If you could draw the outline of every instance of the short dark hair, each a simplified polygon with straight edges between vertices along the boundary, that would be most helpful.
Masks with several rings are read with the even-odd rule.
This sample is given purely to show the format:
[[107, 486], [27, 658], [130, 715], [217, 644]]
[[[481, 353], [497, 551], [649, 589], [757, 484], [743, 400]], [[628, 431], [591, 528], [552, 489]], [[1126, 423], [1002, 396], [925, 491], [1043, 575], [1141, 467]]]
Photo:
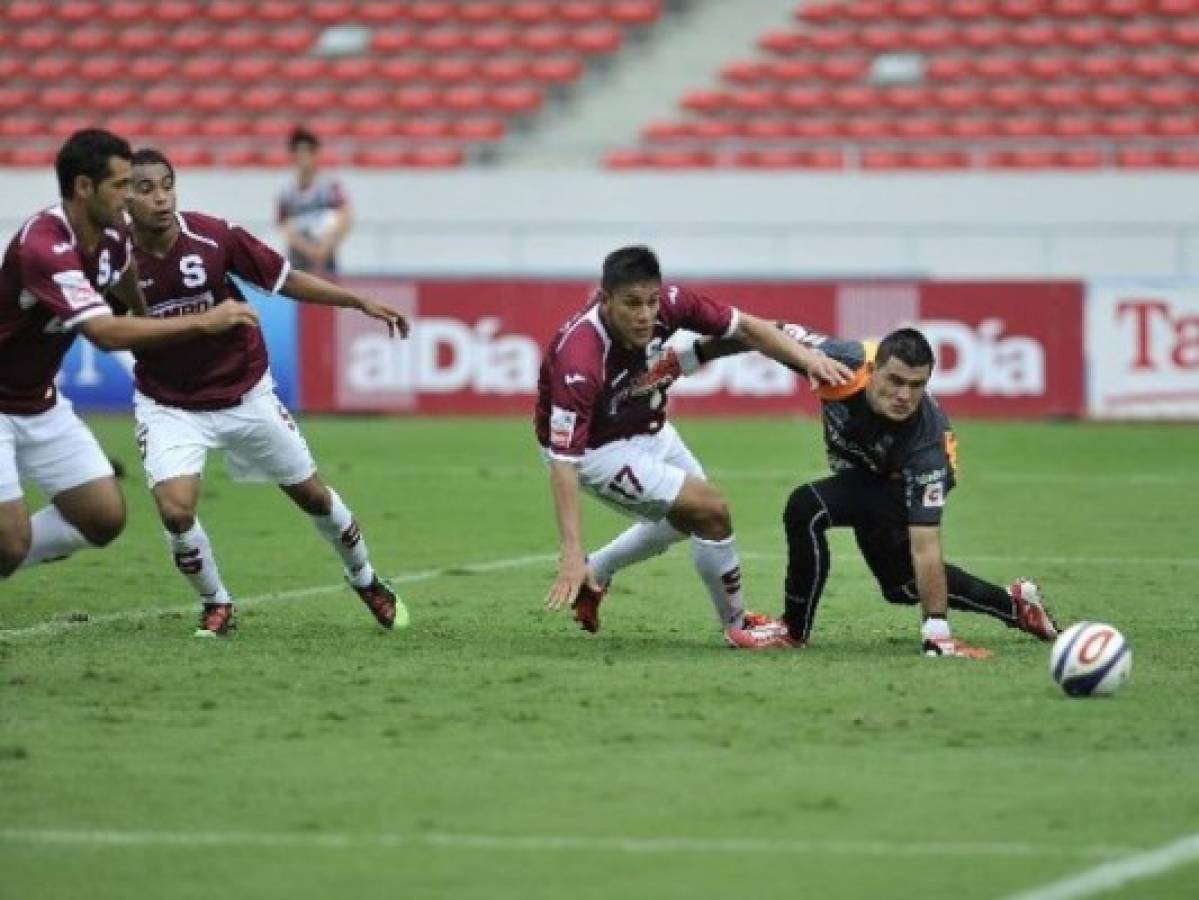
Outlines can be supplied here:
[[608, 254], [603, 264], [601, 287], [604, 292], [609, 293], [629, 285], [652, 281], [661, 282], [661, 271], [659, 261], [652, 249], [643, 245], [634, 245], [620, 248]]
[[81, 175], [88, 177], [97, 185], [109, 176], [109, 162], [112, 156], [130, 160], [132, 156], [131, 147], [125, 139], [103, 129], [90, 128], [77, 131], [70, 135], [60, 148], [56, 156], [55, 167], [61, 197], [68, 200], [73, 196], [75, 179]]
[[290, 134], [288, 141], [288, 149], [293, 152], [301, 145], [308, 145], [315, 151], [320, 145], [320, 139], [314, 132], [303, 126], [296, 126]]
[[935, 367], [935, 358], [932, 348], [927, 339], [921, 332], [913, 328], [902, 328], [888, 334], [879, 344], [875, 356], [875, 364], [880, 367], [894, 356], [907, 365], [916, 368], [928, 365], [931, 369]]
[[165, 166], [173, 179], [177, 176], [172, 164], [165, 154], [155, 148], [143, 147], [134, 152], [131, 160], [132, 166], [145, 165], [152, 165], [159, 164]]

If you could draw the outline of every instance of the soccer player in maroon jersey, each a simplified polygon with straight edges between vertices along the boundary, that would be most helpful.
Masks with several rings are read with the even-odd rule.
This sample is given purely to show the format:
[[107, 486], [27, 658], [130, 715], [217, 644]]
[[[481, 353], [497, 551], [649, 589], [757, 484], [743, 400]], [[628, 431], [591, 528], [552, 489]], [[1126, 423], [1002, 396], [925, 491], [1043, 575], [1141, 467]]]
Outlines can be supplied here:
[[[716, 337], [734, 337], [821, 383], [840, 384], [849, 377], [849, 369], [819, 351], [791, 341], [770, 323], [673, 284], [663, 285], [658, 259], [647, 246], [630, 246], [613, 251], [604, 261], [601, 288], [596, 299], [564, 325], [549, 344], [540, 372], [535, 420], [537, 438], [548, 464], [560, 540], [559, 571], [545, 602], [554, 611], [572, 602], [577, 622], [587, 631], [599, 630], [598, 606], [614, 574], [624, 567], [664, 552], [671, 544], [689, 537], [695, 566], [709, 594], [728, 644], [754, 649], [745, 629], [759, 618], [744, 611], [740, 567], [728, 506], [665, 415], [667, 380], [654, 363], [665, 341], [680, 328]], [[594, 553], [584, 556], [578, 496], [580, 486], [596, 497], [641, 520]]]
[[[65, 557], [79, 549], [104, 546], [121, 532], [125, 519], [124, 502], [109, 462], [92, 435], [53, 385], [63, 359], [78, 332], [104, 349], [145, 349], [257, 322], [256, 314], [246, 303], [164, 322], [114, 316], [103, 295], [114, 294], [131, 307], [141, 303], [122, 212], [130, 190], [130, 147], [126, 141], [104, 130], [88, 129], [72, 134], [60, 149], [55, 162], [62, 202], [29, 218], [8, 245], [0, 270], [0, 578], [10, 575], [19, 567]], [[52, 501], [31, 516], [23, 499], [22, 477], [33, 481]]]
[[[324, 484], [299, 428], [275, 394], [261, 330], [256, 328], [186, 342], [166, 352], [136, 352], [135, 414], [138, 440], [152, 493], [176, 564], [198, 594], [202, 604], [198, 636], [226, 635], [234, 625], [234, 603], [220, 576], [210, 541], [196, 515], [203, 469], [208, 449], [221, 449], [234, 480], [274, 482], [311, 518], [316, 529], [340, 557], [350, 584], [383, 628], [405, 627], [409, 615], [402, 602], [373, 569], [358, 523], [337, 493]], [[133, 192], [129, 203], [134, 249], [149, 317], [168, 320], [182, 312], [224, 307], [236, 297], [231, 274], [272, 293], [281, 293], [304, 302], [358, 309], [406, 336], [409, 324], [399, 312], [309, 274], [295, 271], [281, 255], [238, 226], [202, 213], [176, 211], [175, 171], [167, 158], [156, 150], [142, 148], [133, 155]]]

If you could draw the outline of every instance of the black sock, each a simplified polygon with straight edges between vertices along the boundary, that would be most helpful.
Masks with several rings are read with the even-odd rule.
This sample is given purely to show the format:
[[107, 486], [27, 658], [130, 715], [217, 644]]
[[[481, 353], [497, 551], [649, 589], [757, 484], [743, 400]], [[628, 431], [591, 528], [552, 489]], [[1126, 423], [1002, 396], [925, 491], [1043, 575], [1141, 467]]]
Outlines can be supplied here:
[[1005, 589], [980, 579], [953, 565], [946, 565], [948, 587], [949, 605], [952, 609], [989, 615], [1002, 621], [1010, 627], [1014, 627], [1018, 621], [1014, 602]]

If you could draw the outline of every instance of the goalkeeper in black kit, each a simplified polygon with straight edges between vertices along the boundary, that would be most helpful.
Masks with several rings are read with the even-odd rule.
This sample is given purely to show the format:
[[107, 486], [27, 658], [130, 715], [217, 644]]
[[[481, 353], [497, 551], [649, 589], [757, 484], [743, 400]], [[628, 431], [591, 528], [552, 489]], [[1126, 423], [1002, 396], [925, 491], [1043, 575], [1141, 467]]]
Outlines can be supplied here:
[[[850, 367], [855, 373], [851, 383], [834, 387], [818, 386], [830, 476], [795, 488], [783, 512], [788, 548], [783, 620], [749, 630], [760, 646], [803, 647], [809, 642], [819, 602], [831, 567], [826, 531], [835, 527], [852, 527], [860, 550], [887, 602], [922, 607], [921, 646], [925, 656], [987, 658], [991, 653], [952, 636], [947, 609], [987, 614], [1047, 642], [1057, 637], [1058, 629], [1034, 581], [1021, 577], [1005, 590], [943, 561], [940, 524], [949, 492], [955, 487], [957, 451], [949, 420], [927, 389], [935, 363], [932, 348], [922, 333], [907, 327], [887, 335], [877, 346], [812, 333], [798, 325], [779, 324], [795, 341], [814, 347]], [[749, 349], [732, 339], [707, 339], [680, 350], [667, 351], [657, 365], [687, 376], [709, 361]]]

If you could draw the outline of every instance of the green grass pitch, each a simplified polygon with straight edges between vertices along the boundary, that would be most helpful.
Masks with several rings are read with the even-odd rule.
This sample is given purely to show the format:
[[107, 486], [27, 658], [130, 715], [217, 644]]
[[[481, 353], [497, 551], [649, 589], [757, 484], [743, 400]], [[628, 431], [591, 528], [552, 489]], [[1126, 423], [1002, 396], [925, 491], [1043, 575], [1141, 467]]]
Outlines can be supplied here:
[[[333, 555], [276, 488], [231, 484], [212, 457], [201, 512], [229, 587], [243, 603], [240, 631], [229, 641], [195, 641], [190, 591], [169, 562], [124, 417], [93, 421], [108, 450], [128, 463], [129, 528], [112, 548], [21, 573], [0, 585], [0, 898], [41, 898], [503, 898], [900, 897], [1003, 898], [1199, 831], [1199, 537], [1199, 429], [1193, 426], [958, 422], [964, 473], [947, 511], [946, 556], [995, 581], [1037, 576], [1060, 620], [1107, 620], [1124, 630], [1135, 650], [1132, 682], [1111, 700], [1067, 700], [1048, 680], [1046, 646], [983, 618], [956, 614], [956, 631], [996, 652], [989, 663], [919, 658], [915, 612], [882, 602], [846, 534], [833, 538], [834, 567], [809, 650], [745, 655], [723, 648], [685, 547], [623, 573], [603, 609], [603, 631], [593, 638], [540, 608], [557, 548], [546, 478], [526, 420], [311, 419], [303, 423], [324, 475], [357, 513], [378, 568], [395, 579], [414, 616], [408, 632], [383, 634], [344, 585]], [[679, 429], [731, 501], [751, 607], [777, 613], [782, 579], [781, 507], [791, 486], [824, 471], [816, 421], [681, 420]], [[1191, 898], [1199, 877], [1195, 861], [1117, 890], [1120, 897]], [[585, 530], [590, 547], [615, 534], [624, 521], [588, 501]]]

